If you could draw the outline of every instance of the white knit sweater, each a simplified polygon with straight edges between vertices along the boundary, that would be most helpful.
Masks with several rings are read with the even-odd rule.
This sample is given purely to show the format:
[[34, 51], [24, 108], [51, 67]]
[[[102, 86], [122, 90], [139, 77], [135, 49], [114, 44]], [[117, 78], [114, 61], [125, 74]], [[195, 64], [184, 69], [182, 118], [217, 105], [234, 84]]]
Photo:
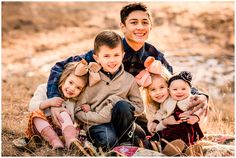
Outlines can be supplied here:
[[[29, 111], [31, 112], [37, 110], [39, 110], [39, 107], [41, 103], [48, 99], [46, 94], [47, 90], [46, 85], [47, 87], [46, 83], [44, 84], [39, 85], [34, 93], [34, 94], [30, 101], [29, 106]], [[73, 102], [68, 100], [63, 103], [62, 107], [64, 107], [69, 110], [72, 115], [72, 120], [74, 120], [74, 112], [75, 102]], [[46, 116], [50, 116], [51, 115], [50, 108], [48, 108], [44, 110], [44, 112]]]

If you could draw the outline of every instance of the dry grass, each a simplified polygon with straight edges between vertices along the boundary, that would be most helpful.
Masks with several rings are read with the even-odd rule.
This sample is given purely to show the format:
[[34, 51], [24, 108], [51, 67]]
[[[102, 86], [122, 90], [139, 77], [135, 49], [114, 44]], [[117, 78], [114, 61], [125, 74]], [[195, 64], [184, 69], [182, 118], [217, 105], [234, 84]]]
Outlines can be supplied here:
[[222, 98], [224, 99], [220, 99], [210, 100], [209, 107], [208, 117], [202, 125], [202, 129], [203, 128], [205, 133], [212, 134], [212, 133], [219, 134], [229, 134], [234, 135], [235, 128], [234, 125], [235, 118], [234, 117], [234, 96], [229, 94], [227, 94]]

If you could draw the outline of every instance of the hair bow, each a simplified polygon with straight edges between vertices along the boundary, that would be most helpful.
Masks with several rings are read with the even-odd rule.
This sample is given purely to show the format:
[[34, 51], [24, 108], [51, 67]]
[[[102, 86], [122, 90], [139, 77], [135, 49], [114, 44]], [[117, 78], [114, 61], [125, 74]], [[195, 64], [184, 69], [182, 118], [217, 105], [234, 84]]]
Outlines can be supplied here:
[[170, 78], [168, 82], [168, 86], [170, 86], [171, 82], [173, 82], [175, 80], [179, 79], [183, 80], [188, 83], [191, 88], [191, 86], [192, 76], [190, 72], [186, 71], [183, 71], [178, 74], [175, 74]]
[[89, 65], [85, 59], [82, 59], [78, 64], [76, 67], [75, 71], [75, 75], [80, 76], [82, 76], [86, 74], [87, 73], [89, 73], [89, 86], [93, 86], [94, 85], [101, 80], [101, 79], [99, 72], [100, 68], [101, 70], [101, 65], [95, 62], [90, 62]]
[[152, 82], [151, 76], [150, 73], [157, 74], [161, 74], [162, 72], [161, 62], [159, 60], [155, 60], [155, 58], [153, 57], [149, 57], [145, 60], [144, 65], [145, 69], [140, 72], [135, 78], [139, 86], [145, 87], [149, 86]]

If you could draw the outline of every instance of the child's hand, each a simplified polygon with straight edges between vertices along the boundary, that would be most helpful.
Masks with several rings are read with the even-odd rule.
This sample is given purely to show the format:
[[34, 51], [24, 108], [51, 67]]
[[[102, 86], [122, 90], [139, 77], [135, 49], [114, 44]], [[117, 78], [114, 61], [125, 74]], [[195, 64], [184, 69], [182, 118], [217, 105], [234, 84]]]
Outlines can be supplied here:
[[87, 113], [87, 112], [91, 110], [90, 107], [90, 105], [88, 104], [83, 104], [79, 106], [82, 108], [81, 109], [85, 112]]
[[166, 118], [162, 121], [164, 126], [171, 125], [173, 125], [178, 124], [182, 122], [182, 120], [180, 120], [176, 121], [174, 117], [175, 116], [170, 115], [172, 116], [170, 116]]
[[50, 107], [61, 107], [64, 100], [62, 98], [58, 97], [54, 97], [50, 99], [48, 99], [40, 104], [39, 108], [42, 110], [43, 110]]
[[186, 111], [180, 114], [179, 115], [180, 118], [185, 118], [191, 115], [191, 111]]
[[64, 121], [60, 114], [60, 113], [64, 111], [68, 113], [70, 115], [71, 115], [70, 111], [68, 109], [61, 107], [51, 107], [51, 114], [53, 122], [59, 127], [61, 127], [61, 123], [64, 123]]
[[198, 122], [199, 121], [199, 117], [198, 117], [195, 115], [191, 115], [187, 117], [185, 122], [187, 122], [187, 123], [192, 125]]
[[192, 114], [202, 108], [204, 109], [204, 107], [207, 107], [207, 97], [204, 95], [195, 95], [191, 97], [191, 101], [189, 106], [188, 109], [189, 110], [191, 110], [191, 114]]
[[61, 98], [59, 97], [54, 97], [50, 99], [48, 99], [48, 100], [50, 104], [50, 106], [57, 107], [59, 107], [63, 105], [61, 104], [65, 101]]
[[149, 128], [151, 134], [155, 134], [157, 132], [156, 128], [158, 124], [154, 122], [152, 122], [150, 126], [150, 130]]

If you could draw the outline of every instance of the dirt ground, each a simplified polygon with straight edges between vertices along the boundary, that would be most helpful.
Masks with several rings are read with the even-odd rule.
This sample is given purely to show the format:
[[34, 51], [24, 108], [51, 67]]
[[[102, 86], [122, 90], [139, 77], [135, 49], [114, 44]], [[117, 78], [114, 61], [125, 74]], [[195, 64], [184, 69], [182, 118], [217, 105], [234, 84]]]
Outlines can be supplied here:
[[[122, 34], [119, 29], [119, 11], [126, 2], [14, 2], [2, 2], [2, 156], [54, 156], [58, 154], [51, 151], [47, 148], [39, 149], [35, 153], [18, 150], [12, 145], [12, 140], [20, 136], [24, 136], [24, 130], [27, 125], [28, 105], [29, 101], [38, 85], [47, 81], [51, 67], [57, 62], [71, 56], [85, 53], [93, 47], [93, 41], [96, 34], [100, 31], [110, 29]], [[205, 133], [234, 134], [234, 2], [228, 2], [149, 2], [146, 3], [151, 10], [153, 17], [153, 28], [148, 41], [154, 45], [165, 54], [166, 58], [174, 68], [174, 71], [187, 70], [193, 73], [193, 84], [200, 89], [206, 91], [210, 97], [210, 108], [208, 120], [203, 127]], [[217, 122], [218, 126], [214, 126]]]

